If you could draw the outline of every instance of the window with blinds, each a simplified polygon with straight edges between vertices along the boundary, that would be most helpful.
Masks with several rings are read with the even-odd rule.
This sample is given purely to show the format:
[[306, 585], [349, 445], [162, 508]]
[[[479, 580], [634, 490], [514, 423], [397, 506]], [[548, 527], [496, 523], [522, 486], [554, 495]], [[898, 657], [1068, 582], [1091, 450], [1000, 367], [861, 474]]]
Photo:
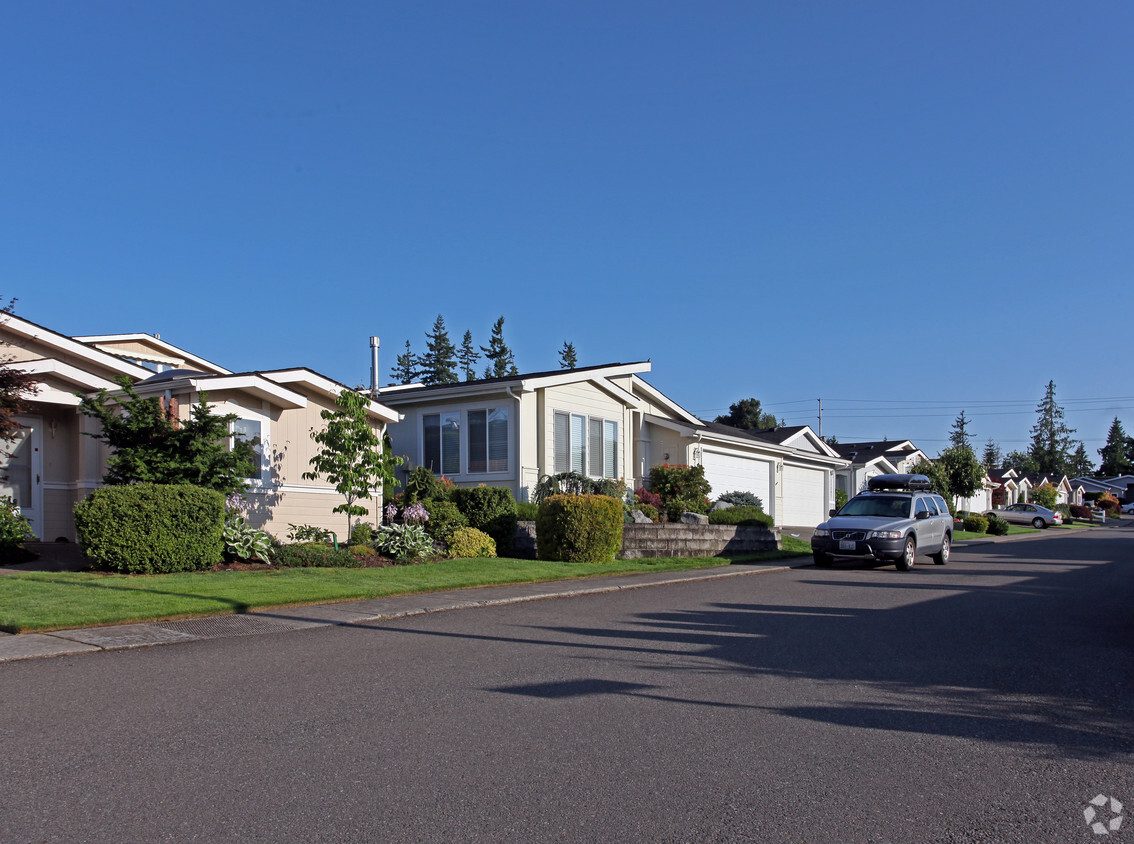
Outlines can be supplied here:
[[467, 412], [469, 445], [468, 452], [469, 456], [468, 471], [472, 473], [495, 472], [504, 472], [508, 470], [508, 408], [491, 408], [480, 410], [471, 410]]
[[422, 440], [423, 446], [423, 465], [436, 474], [452, 475], [460, 473], [461, 463], [461, 421], [459, 411], [434, 414], [426, 414], [422, 416], [423, 424]]
[[[450, 475], [501, 472], [509, 470], [509, 413], [507, 408], [488, 408], [464, 411], [464, 433], [462, 437], [462, 412], [456, 411], [422, 415], [422, 438], [423, 464], [436, 474]], [[466, 455], [466, 465], [462, 470], [462, 449]]]
[[554, 415], [553, 426], [554, 448], [554, 470], [556, 474], [570, 471], [595, 477], [619, 478], [618, 451], [618, 421], [556, 411]]

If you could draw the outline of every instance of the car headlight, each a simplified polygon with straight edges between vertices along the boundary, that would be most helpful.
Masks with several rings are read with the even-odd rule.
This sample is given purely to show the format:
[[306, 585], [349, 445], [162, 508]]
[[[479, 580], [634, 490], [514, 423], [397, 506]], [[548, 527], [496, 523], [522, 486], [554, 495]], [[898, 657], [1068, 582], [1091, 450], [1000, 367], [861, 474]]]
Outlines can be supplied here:
[[871, 538], [886, 539], [901, 539], [903, 535], [901, 531], [895, 530], [877, 530], [879, 531], [874, 531], [870, 534]]
[[814, 531], [813, 535], [817, 537], [829, 537], [829, 529], [817, 528]]

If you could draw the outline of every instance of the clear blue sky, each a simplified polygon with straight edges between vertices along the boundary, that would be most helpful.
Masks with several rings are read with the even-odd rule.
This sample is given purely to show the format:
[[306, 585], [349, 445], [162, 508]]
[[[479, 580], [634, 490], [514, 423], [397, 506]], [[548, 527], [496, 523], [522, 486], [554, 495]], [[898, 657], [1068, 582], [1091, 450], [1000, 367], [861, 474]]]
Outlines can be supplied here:
[[753, 395], [791, 424], [816, 423], [817, 397], [824, 399], [824, 432], [844, 440], [910, 438], [935, 455], [962, 408], [977, 440], [1023, 449], [1047, 380], [1094, 457], [1114, 415], [1134, 429], [1134, 385], [1129, 374], [1134, 320], [1134, 4], [1127, 2], [776, 3], [568, 2], [90, 2], [6, 3], [0, 13], [0, 293], [19, 297], [17, 313], [70, 335], [149, 331], [236, 370], [305, 365], [350, 384], [368, 380], [370, 334], [382, 336], [384, 378], [407, 338], [419, 352], [438, 312], [456, 342], [467, 328], [482, 345], [499, 314], [521, 370], [555, 369], [562, 341], [574, 342], [582, 365], [652, 358], [650, 381], [686, 407], [708, 418]]

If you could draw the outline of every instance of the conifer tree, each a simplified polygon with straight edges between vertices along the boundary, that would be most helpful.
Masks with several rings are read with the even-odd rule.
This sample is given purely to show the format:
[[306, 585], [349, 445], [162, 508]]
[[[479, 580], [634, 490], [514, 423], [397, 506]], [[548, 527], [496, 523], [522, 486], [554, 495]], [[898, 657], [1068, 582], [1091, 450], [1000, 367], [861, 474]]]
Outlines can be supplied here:
[[981, 463], [986, 472], [990, 472], [1001, 467], [1002, 463], [1002, 455], [999, 445], [990, 437], [984, 447]]
[[951, 446], [955, 448], [963, 448], [973, 452], [970, 433], [968, 433], [967, 428], [970, 420], [965, 417], [964, 409], [955, 420], [952, 427], [950, 435]]
[[1130, 474], [1134, 467], [1131, 463], [1131, 453], [1134, 442], [1127, 435], [1119, 419], [1115, 417], [1109, 430], [1105, 446], [1097, 451], [1102, 459], [1099, 471], [1103, 477], [1113, 477], [1125, 474]]
[[473, 343], [471, 331], [466, 330], [460, 347], [457, 353], [457, 361], [465, 381], [475, 380], [476, 376], [476, 365], [479, 359], [480, 355]]
[[1094, 471], [1094, 465], [1088, 454], [1084, 443], [1079, 441], [1076, 449], [1070, 459], [1070, 463], [1066, 474], [1076, 477], [1079, 477], [1091, 475]]
[[1053, 381], [1049, 381], [1043, 398], [1037, 406], [1038, 420], [1031, 430], [1032, 440], [1029, 452], [1036, 466], [1036, 471], [1044, 473], [1064, 473], [1069, 462], [1072, 429], [1068, 428], [1064, 422], [1064, 411], [1055, 399], [1055, 386]]
[[394, 382], [403, 385], [414, 383], [419, 377], [420, 373], [418, 357], [412, 351], [411, 343], [408, 339], [405, 344], [405, 352], [397, 357], [395, 366], [391, 371], [391, 376]]
[[512, 376], [518, 374], [512, 351], [508, 348], [503, 339], [502, 329], [505, 317], [501, 316], [494, 324], [488, 347], [480, 347], [488, 363], [485, 369], [484, 378]]
[[426, 332], [427, 351], [421, 358], [419, 364], [423, 383], [430, 385], [457, 383], [458, 379], [457, 372], [457, 350], [448, 336], [443, 317], [439, 314], [434, 323], [432, 333]]
[[575, 349], [572, 343], [565, 341], [560, 351], [560, 364], [561, 368], [570, 370], [577, 368], [577, 357]]

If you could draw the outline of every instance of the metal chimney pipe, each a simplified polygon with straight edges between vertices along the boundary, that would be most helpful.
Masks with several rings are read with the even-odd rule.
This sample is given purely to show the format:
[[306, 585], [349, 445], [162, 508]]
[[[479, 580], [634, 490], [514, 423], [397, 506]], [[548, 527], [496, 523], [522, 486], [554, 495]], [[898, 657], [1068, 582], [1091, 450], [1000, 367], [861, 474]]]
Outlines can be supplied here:
[[379, 353], [380, 339], [376, 336], [370, 336], [371, 360], [371, 384], [370, 389], [372, 397], [377, 397], [379, 393]]

